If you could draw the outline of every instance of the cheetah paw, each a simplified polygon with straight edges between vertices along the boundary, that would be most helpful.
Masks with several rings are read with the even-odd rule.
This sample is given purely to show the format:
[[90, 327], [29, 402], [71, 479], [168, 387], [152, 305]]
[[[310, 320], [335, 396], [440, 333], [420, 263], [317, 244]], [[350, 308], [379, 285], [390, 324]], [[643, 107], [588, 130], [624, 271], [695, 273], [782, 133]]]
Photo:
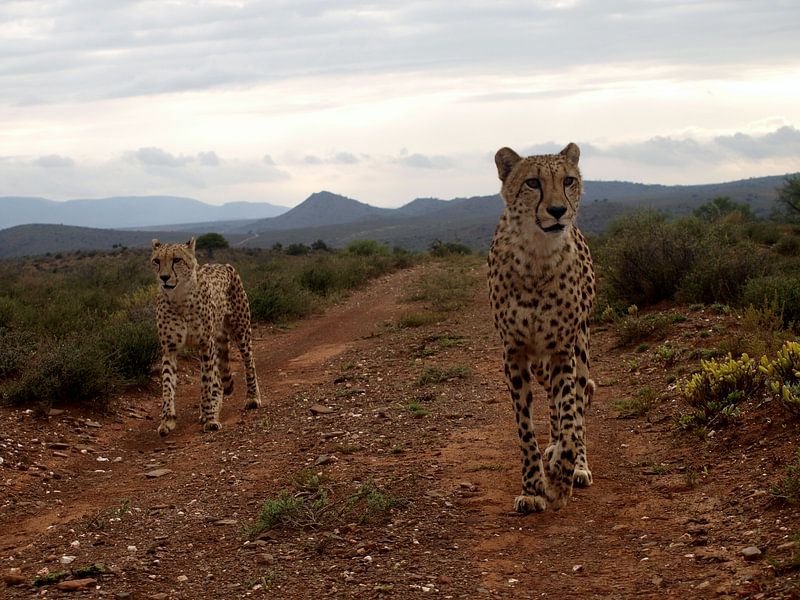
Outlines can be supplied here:
[[217, 420], [212, 418], [205, 422], [203, 428], [203, 432], [214, 432], [218, 431], [222, 428], [222, 424]]
[[587, 468], [583, 469], [576, 468], [574, 472], [574, 486], [582, 488], [589, 487], [592, 483], [593, 480], [591, 471]]
[[261, 406], [261, 402], [260, 398], [252, 398], [247, 400], [247, 402], [245, 406], [246, 409], [255, 409], [260, 407]]
[[176, 425], [176, 417], [172, 417], [167, 419], [162, 419], [160, 423], [158, 428], [158, 432], [161, 437], [168, 435], [171, 431], [175, 429]]
[[545, 510], [547, 506], [547, 503], [544, 497], [538, 495], [534, 496], [528, 495], [520, 495], [515, 498], [514, 506], [514, 510], [519, 513], [526, 514], [533, 512], [540, 512]]

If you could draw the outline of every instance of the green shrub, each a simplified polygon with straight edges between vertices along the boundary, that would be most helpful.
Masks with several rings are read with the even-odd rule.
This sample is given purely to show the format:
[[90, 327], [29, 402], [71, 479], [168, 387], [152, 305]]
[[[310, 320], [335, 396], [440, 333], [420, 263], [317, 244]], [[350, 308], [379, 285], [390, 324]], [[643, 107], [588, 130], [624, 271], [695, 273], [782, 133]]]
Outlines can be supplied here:
[[680, 392], [694, 410], [691, 414], [682, 416], [681, 423], [686, 428], [699, 426], [724, 425], [739, 415], [738, 405], [746, 398], [763, 388], [764, 380], [756, 362], [744, 353], [738, 361], [728, 356], [726, 360], [719, 362], [715, 359], [701, 362], [702, 367], [700, 372], [694, 374], [684, 387], [680, 388]]
[[693, 263], [698, 239], [706, 226], [700, 221], [687, 219], [674, 223], [668, 223], [664, 215], [651, 211], [640, 211], [616, 220], [610, 227], [599, 256], [605, 283], [609, 288], [609, 296], [614, 300], [627, 304], [633, 303], [645, 306], [673, 297], [682, 279]]
[[672, 320], [669, 315], [662, 313], [654, 313], [643, 316], [639, 316], [638, 311], [620, 318], [615, 321], [615, 326], [619, 344], [621, 346], [637, 343], [648, 338], [654, 338], [659, 339], [665, 335], [668, 330], [672, 327]]
[[95, 337], [86, 338], [72, 336], [66, 339], [50, 340], [42, 343], [33, 359], [18, 381], [7, 383], [1, 391], [4, 402], [21, 406], [34, 406], [47, 407], [55, 404], [68, 403], [90, 403], [103, 405], [105, 400], [115, 391], [120, 382], [105, 362], [102, 351]]
[[773, 275], [750, 279], [744, 287], [741, 300], [742, 304], [759, 307], [769, 303], [776, 305], [782, 313], [784, 324], [788, 326], [792, 322], [800, 325], [800, 277], [784, 275]]
[[129, 321], [113, 324], [102, 332], [101, 347], [110, 369], [124, 381], [133, 383], [144, 382], [148, 377], [154, 364], [161, 357], [161, 350], [155, 321]]
[[776, 242], [772, 249], [777, 253], [783, 256], [792, 257], [796, 257], [800, 256], [800, 237], [793, 235], [785, 235]]
[[696, 249], [697, 257], [681, 282], [677, 295], [678, 300], [687, 303], [736, 303], [739, 299], [743, 289], [751, 278], [762, 276], [769, 270], [768, 258], [751, 242], [742, 242], [727, 237], [727, 233], [722, 229], [718, 229], [702, 239]]
[[374, 240], [356, 240], [347, 244], [346, 251], [350, 254], [364, 257], [373, 256], [386, 256], [390, 254], [389, 247]]
[[0, 379], [15, 375], [21, 371], [31, 360], [36, 352], [36, 337], [33, 332], [26, 330], [16, 330], [4, 327], [0, 327]]
[[285, 254], [292, 256], [302, 256], [306, 255], [310, 252], [310, 248], [304, 244], [300, 243], [292, 243], [287, 246], [285, 250]]
[[773, 361], [769, 361], [768, 356], [762, 356], [759, 368], [766, 377], [768, 387], [773, 396], [777, 400], [788, 410], [796, 416], [800, 416], [800, 343], [791, 341], [784, 344]]
[[434, 240], [430, 246], [429, 250], [431, 255], [437, 257], [444, 257], [454, 255], [468, 255], [472, 253], [470, 246], [457, 242], [442, 242], [439, 240]]
[[254, 321], [271, 322], [278, 322], [304, 316], [310, 313], [312, 309], [311, 297], [309, 292], [293, 281], [264, 280], [254, 288], [247, 291], [252, 317]]
[[779, 483], [770, 488], [770, 493], [776, 498], [786, 501], [787, 503], [795, 505], [800, 503], [800, 448], [795, 452], [795, 459], [794, 463], [787, 465], [785, 474]]

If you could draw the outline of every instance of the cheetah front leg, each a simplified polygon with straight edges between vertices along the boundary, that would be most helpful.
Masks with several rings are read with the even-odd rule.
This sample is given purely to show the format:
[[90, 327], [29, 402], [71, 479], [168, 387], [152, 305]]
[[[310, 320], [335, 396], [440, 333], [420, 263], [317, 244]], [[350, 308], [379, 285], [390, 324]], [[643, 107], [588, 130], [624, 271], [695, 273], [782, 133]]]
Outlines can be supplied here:
[[[162, 357], [162, 405], [158, 432], [161, 437], [165, 436], [175, 429], [177, 421], [175, 406], [175, 396], [177, 380], [177, 350], [165, 350]], [[173, 348], [175, 344], [170, 344]]]
[[515, 511], [522, 513], [544, 511], [547, 505], [547, 485], [543, 469], [541, 454], [534, 433], [532, 414], [532, 396], [529, 362], [523, 352], [513, 348], [506, 348], [504, 357], [506, 382], [513, 401], [522, 457], [522, 490], [520, 495], [516, 497], [514, 505]]
[[201, 419], [204, 431], [217, 431], [223, 428], [219, 420], [222, 392], [215, 345], [214, 340], [210, 340], [199, 347], [201, 364]]
[[252, 340], [249, 328], [245, 328], [241, 335], [239, 347], [244, 365], [247, 391], [246, 409], [253, 409], [261, 406], [261, 396], [256, 371], [254, 354], [252, 348]]
[[580, 421], [582, 426], [582, 416], [578, 418], [575, 374], [576, 362], [574, 354], [561, 353], [552, 356], [550, 362], [550, 388], [554, 405], [558, 415], [558, 429], [548, 464], [549, 485], [548, 490], [548, 501], [556, 510], [566, 505], [571, 495], [579, 446], [579, 435], [576, 422]]
[[590, 405], [595, 388], [595, 382], [589, 378], [589, 349], [588, 326], [584, 323], [578, 338], [578, 343], [575, 350], [576, 368], [576, 417], [575, 424], [578, 441], [578, 453], [575, 470], [574, 484], [579, 487], [589, 487], [592, 483], [592, 474], [588, 465], [585, 429], [585, 408]]

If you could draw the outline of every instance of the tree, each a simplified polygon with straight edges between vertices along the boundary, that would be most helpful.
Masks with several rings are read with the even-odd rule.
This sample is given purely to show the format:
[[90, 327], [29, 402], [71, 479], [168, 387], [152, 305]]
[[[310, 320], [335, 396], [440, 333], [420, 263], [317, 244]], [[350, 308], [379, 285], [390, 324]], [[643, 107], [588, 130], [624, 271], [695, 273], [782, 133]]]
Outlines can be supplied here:
[[751, 207], [744, 203], [735, 202], [726, 196], [720, 196], [713, 199], [694, 210], [694, 216], [709, 222], [714, 222], [734, 212], [739, 212], [746, 221], [751, 221], [756, 220], [756, 216]]
[[205, 250], [210, 258], [213, 254], [214, 250], [229, 248], [229, 244], [226, 238], [220, 234], [211, 232], [212, 233], [207, 233], [200, 236], [196, 239], [196, 250]]
[[800, 221], [800, 173], [786, 177], [784, 185], [778, 189], [778, 195], [777, 200], [782, 210], [783, 216], [790, 221]]
[[321, 239], [317, 239], [311, 246], [311, 249], [315, 251], [322, 251], [326, 252], [330, 251], [330, 247]]

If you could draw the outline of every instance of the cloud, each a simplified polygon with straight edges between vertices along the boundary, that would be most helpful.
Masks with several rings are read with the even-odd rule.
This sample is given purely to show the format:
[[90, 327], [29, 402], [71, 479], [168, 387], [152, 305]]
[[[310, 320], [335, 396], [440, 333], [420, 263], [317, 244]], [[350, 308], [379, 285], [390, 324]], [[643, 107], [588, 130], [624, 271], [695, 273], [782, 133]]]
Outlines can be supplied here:
[[714, 139], [714, 143], [734, 153], [746, 158], [757, 160], [774, 157], [800, 157], [800, 130], [790, 126], [783, 126], [773, 132], [758, 136], [739, 133], [727, 136], [719, 136]]
[[132, 162], [137, 162], [145, 166], [162, 167], [180, 167], [185, 165], [194, 161], [194, 158], [185, 156], [176, 156], [157, 147], [141, 148], [135, 151], [125, 153], [126, 158]]
[[418, 153], [414, 153], [409, 155], [398, 157], [397, 162], [408, 167], [420, 169], [425, 169], [442, 170], [452, 168], [454, 164], [453, 160], [445, 156], [438, 155], [436, 156], [430, 156]]
[[37, 158], [33, 162], [36, 166], [48, 168], [59, 168], [72, 167], [75, 163], [73, 159], [69, 157], [57, 155], [48, 155]]

